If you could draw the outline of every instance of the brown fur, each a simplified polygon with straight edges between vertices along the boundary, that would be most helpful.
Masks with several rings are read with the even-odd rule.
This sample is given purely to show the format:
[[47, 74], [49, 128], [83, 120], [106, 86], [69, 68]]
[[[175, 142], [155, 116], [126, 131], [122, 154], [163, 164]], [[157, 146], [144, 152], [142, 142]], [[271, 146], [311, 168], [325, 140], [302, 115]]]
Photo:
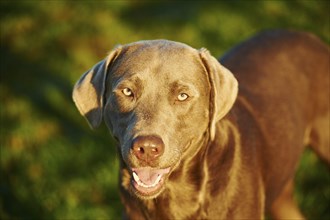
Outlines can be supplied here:
[[[120, 185], [122, 200], [125, 206], [125, 216], [131, 219], [263, 219], [265, 212], [270, 211], [274, 218], [303, 218], [292, 199], [293, 179], [296, 167], [305, 145], [310, 144], [324, 161], [330, 162], [329, 137], [329, 48], [314, 36], [304, 33], [288, 31], [269, 31], [261, 34], [239, 45], [222, 58], [220, 63], [204, 49], [196, 50], [184, 44], [164, 40], [150, 41], [143, 41], [117, 47], [106, 58], [83, 75], [74, 88], [73, 97], [80, 112], [85, 116], [92, 127], [97, 127], [103, 118], [114, 136], [118, 141], [121, 158]], [[134, 171], [145, 183], [150, 180], [148, 186], [136, 186], [138, 181], [133, 178]], [[162, 178], [158, 184], [151, 185], [154, 181], [152, 177], [156, 172]], [[179, 95], [183, 93], [190, 95], [187, 100], [179, 101]], [[149, 179], [134, 169], [140, 168], [148, 174]], [[129, 88], [133, 95], [125, 95], [125, 88]], [[136, 146], [138, 137], [143, 147]]]

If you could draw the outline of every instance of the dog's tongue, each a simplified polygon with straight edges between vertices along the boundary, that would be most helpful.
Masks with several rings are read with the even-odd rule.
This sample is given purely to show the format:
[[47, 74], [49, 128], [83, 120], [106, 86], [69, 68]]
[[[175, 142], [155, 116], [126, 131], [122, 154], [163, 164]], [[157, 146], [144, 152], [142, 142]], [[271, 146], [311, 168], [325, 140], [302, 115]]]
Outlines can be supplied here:
[[131, 170], [136, 173], [140, 180], [141, 181], [145, 184], [147, 185], [151, 185], [155, 183], [155, 182], [158, 177], [159, 176], [165, 174], [169, 172], [170, 168], [162, 169], [153, 169], [150, 167], [145, 167], [141, 168], [135, 168]]

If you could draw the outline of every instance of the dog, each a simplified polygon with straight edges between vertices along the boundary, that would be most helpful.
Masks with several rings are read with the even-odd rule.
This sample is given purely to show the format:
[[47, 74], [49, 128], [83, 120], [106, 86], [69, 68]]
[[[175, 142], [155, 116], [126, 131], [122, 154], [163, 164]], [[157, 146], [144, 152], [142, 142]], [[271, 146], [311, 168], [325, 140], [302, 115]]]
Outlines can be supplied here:
[[125, 208], [124, 218], [133, 219], [263, 219], [268, 212], [276, 219], [301, 219], [303, 216], [292, 198], [293, 180], [296, 168], [305, 146], [310, 146], [326, 162], [330, 163], [329, 134], [329, 86], [330, 58], [329, 47], [312, 34], [294, 31], [280, 30], [264, 31], [233, 48], [218, 61], [204, 48], [198, 50], [182, 43], [165, 40], [155, 40], [141, 41], [118, 46], [111, 51], [107, 57], [81, 76], [73, 88], [73, 99], [80, 113], [85, 117], [92, 128], [97, 128], [103, 120], [118, 143], [118, 151], [120, 155], [120, 184], [121, 198]]

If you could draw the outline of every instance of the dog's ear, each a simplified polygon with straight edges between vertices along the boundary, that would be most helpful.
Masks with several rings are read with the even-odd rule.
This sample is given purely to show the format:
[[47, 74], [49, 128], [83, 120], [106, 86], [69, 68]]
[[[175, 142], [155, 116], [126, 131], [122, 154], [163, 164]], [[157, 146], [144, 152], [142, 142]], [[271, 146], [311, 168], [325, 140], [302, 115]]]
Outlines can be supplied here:
[[209, 51], [204, 48], [199, 50], [200, 56], [205, 67], [207, 72], [211, 88], [210, 95], [210, 114], [211, 119], [210, 124], [210, 135], [212, 140], [214, 139], [216, 130], [216, 123], [226, 115], [229, 111], [233, 105], [236, 99], [238, 91], [238, 83], [236, 79], [232, 73], [227, 69], [219, 63], [219, 61], [210, 54]]
[[72, 96], [75, 103], [79, 111], [87, 120], [91, 128], [96, 128], [100, 125], [102, 120], [103, 104], [103, 97], [105, 92], [105, 88], [106, 78], [109, 71], [109, 67], [116, 58], [120, 52], [121, 48], [122, 47], [118, 47], [112, 51], [105, 59], [98, 63], [85, 73], [81, 77], [76, 83], [74, 87]]

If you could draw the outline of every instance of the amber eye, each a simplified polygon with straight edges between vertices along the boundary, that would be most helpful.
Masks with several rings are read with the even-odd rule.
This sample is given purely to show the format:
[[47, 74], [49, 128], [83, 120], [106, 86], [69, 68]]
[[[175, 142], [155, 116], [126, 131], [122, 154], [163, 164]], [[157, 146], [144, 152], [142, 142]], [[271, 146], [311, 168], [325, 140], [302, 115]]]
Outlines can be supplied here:
[[179, 101], [186, 101], [184, 100], [188, 99], [189, 96], [185, 93], [180, 93], [177, 98], [178, 98]]
[[128, 88], [124, 88], [122, 91], [122, 92], [125, 96], [129, 97], [133, 96], [133, 94], [132, 90]]

